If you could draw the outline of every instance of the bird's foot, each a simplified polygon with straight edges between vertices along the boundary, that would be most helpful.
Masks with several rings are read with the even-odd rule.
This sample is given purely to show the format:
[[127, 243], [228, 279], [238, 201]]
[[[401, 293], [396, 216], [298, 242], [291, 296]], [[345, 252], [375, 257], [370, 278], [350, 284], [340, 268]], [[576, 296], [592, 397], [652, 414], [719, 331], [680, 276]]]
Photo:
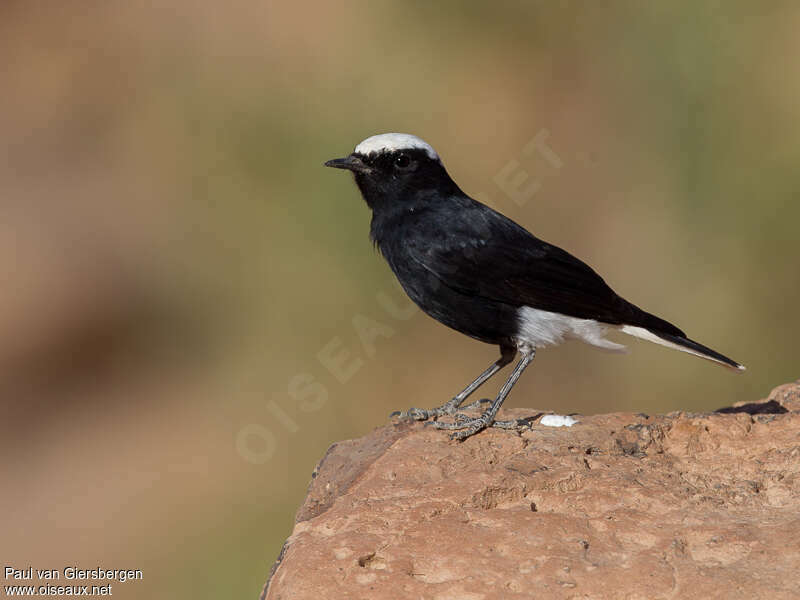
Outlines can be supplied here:
[[536, 416], [518, 419], [499, 421], [494, 421], [492, 424], [493, 427], [509, 430], [514, 430], [520, 432], [530, 430], [532, 424], [538, 417], [538, 415]]
[[470, 417], [462, 413], [455, 413], [453, 423], [436, 421], [426, 423], [426, 426], [430, 426], [438, 429], [454, 431], [450, 436], [450, 439], [462, 441], [488, 427], [493, 427], [520, 432], [531, 429], [531, 424], [537, 417], [509, 420], [495, 421], [492, 415], [487, 411], [477, 418]]
[[435, 421], [425, 424], [438, 429], [453, 431], [449, 438], [456, 440], [463, 440], [488, 427], [493, 421], [493, 417], [487, 413], [483, 413], [480, 417], [474, 418], [461, 413], [457, 413], [454, 418], [454, 422], [447, 422]]
[[[390, 418], [407, 419], [418, 421], [425, 421], [443, 416], [454, 415], [459, 409], [459, 401], [453, 398], [442, 406], [430, 409], [410, 408], [405, 411], [395, 411], [390, 414]], [[482, 407], [485, 404], [491, 403], [491, 399], [485, 398], [476, 401], [466, 406], [460, 408], [460, 410], [469, 410]]]

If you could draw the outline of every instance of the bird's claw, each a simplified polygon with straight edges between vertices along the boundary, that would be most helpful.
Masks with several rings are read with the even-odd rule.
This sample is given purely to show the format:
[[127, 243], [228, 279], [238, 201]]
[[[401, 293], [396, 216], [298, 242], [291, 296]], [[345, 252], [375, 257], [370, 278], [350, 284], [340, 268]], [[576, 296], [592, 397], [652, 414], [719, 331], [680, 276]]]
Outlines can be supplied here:
[[538, 417], [539, 416], [529, 417], [504, 421], [495, 421], [492, 423], [492, 427], [509, 430], [516, 430], [521, 431], [531, 429], [531, 425]]
[[[430, 409], [410, 408], [405, 411], [394, 411], [389, 415], [390, 419], [398, 418], [401, 419], [409, 419], [417, 421], [426, 421], [430, 419], [436, 419], [442, 416], [453, 415], [459, 408], [460, 401], [456, 397], [441, 406]], [[481, 407], [482, 405], [492, 401], [489, 399], [481, 399], [471, 404], [461, 408], [461, 410], [468, 410]]]
[[389, 414], [389, 418], [394, 419], [396, 418], [402, 420], [408, 419], [416, 421], [425, 421], [434, 416], [432, 411], [412, 407], [405, 411], [395, 411]]

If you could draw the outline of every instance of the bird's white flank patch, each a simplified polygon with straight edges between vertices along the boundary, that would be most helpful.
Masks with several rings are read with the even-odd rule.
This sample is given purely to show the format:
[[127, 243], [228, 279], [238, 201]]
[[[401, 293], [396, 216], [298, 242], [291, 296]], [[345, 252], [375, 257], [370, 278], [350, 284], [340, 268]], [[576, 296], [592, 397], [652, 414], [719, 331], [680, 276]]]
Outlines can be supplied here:
[[554, 415], [545, 415], [540, 420], [541, 425], [553, 427], [570, 427], [579, 422], [570, 416]]
[[438, 155], [431, 145], [423, 140], [411, 134], [399, 133], [385, 133], [372, 136], [364, 140], [357, 145], [354, 152], [358, 154], [367, 155], [371, 153], [376, 153], [384, 151], [388, 152], [407, 149], [421, 149], [425, 151], [429, 157], [435, 160], [439, 159]]
[[534, 347], [540, 347], [559, 344], [566, 339], [577, 339], [594, 346], [612, 351], [621, 352], [625, 351], [625, 347], [605, 338], [608, 326], [591, 319], [580, 319], [561, 314], [523, 306], [517, 311], [518, 330], [516, 334], [517, 341], [528, 343]]

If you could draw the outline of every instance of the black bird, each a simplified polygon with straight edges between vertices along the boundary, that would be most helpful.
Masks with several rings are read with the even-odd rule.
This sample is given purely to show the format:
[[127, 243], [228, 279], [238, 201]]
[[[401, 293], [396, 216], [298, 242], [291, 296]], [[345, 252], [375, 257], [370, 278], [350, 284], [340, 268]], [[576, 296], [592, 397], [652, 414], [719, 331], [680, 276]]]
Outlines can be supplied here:
[[[462, 440], [489, 426], [512, 428], [519, 424], [513, 421], [494, 421], [498, 410], [538, 348], [573, 338], [601, 348], [622, 351], [625, 347], [604, 338], [611, 329], [713, 361], [737, 371], [746, 367], [688, 338], [678, 327], [641, 309], [617, 295], [593, 269], [564, 250], [540, 240], [512, 220], [466, 195], [448, 175], [437, 153], [428, 143], [410, 134], [388, 133], [365, 138], [348, 157], [326, 161], [325, 166], [350, 170], [372, 214], [370, 236], [411, 299], [429, 315], [444, 324], [471, 337], [500, 347], [500, 358], [456, 396], [442, 406], [428, 410], [412, 408], [404, 414], [419, 421], [456, 413], [468, 396], [520, 353], [522, 357], [492, 404], [476, 419], [458, 413], [454, 423], [434, 421], [434, 427], [456, 431], [450, 437]], [[479, 401], [462, 409], [481, 405]]]

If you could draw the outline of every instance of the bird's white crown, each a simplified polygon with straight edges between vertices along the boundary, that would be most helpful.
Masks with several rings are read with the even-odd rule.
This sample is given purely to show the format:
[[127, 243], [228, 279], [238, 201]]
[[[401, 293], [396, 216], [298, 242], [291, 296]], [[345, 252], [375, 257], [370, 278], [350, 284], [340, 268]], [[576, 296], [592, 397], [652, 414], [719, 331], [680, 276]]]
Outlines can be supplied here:
[[359, 143], [355, 148], [354, 152], [358, 154], [367, 155], [371, 153], [388, 152], [407, 149], [423, 149], [431, 159], [438, 160], [439, 157], [435, 150], [428, 143], [416, 136], [410, 134], [400, 133], [385, 133], [372, 136]]

